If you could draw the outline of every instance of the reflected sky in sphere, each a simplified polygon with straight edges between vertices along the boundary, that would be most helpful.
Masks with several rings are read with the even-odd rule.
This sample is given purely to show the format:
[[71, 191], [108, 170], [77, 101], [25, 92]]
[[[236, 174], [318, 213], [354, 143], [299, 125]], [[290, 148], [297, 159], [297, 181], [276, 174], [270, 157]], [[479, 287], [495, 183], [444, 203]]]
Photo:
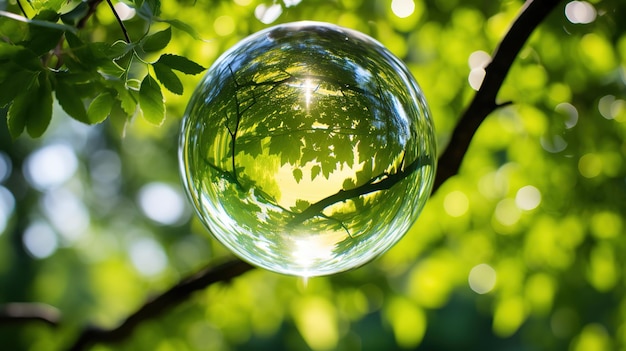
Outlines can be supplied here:
[[422, 92], [404, 64], [374, 39], [355, 31], [320, 22], [298, 22], [273, 27], [257, 33], [243, 40], [220, 57], [209, 70], [194, 92], [183, 120], [179, 154], [182, 176], [190, 199], [202, 221], [218, 240], [244, 260], [276, 272], [307, 277], [331, 274], [358, 267], [386, 251], [400, 239], [414, 222], [430, 194], [435, 170], [436, 151], [432, 121]]

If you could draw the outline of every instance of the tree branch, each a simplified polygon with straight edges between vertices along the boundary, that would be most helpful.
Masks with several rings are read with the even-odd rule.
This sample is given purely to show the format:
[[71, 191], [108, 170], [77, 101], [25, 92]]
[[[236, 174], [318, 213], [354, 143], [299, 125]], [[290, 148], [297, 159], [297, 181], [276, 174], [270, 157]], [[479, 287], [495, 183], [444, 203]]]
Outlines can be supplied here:
[[[448, 179], [457, 174], [465, 154], [476, 131], [484, 119], [496, 109], [510, 103], [496, 104], [496, 97], [513, 62], [527, 39], [535, 29], [558, 4], [562, 0], [535, 0], [526, 2], [519, 15], [495, 51], [491, 63], [487, 66], [484, 81], [469, 106], [461, 117], [451, 137], [449, 144], [439, 159], [433, 194]], [[194, 292], [205, 288], [214, 283], [230, 280], [252, 269], [251, 265], [239, 260], [234, 260], [214, 267], [208, 268], [182, 281], [162, 294], [147, 302], [115, 328], [109, 329], [102, 329], [89, 326], [82, 330], [69, 350], [74, 351], [82, 350], [95, 343], [109, 343], [121, 341], [131, 335], [135, 327], [144, 321], [162, 314], [168, 309], [184, 301]], [[56, 326], [59, 320], [58, 316], [53, 317], [33, 310], [24, 309], [34, 313], [4, 313], [0, 319], [5, 322], [7, 318], [14, 320], [40, 320]], [[381, 187], [392, 180], [388, 177], [371, 185]], [[89, 0], [88, 3], [97, 5], [102, 0]], [[395, 177], [400, 177], [405, 173], [399, 172]]]
[[41, 303], [10, 303], [0, 307], [0, 325], [5, 324], [13, 324], [36, 321], [43, 322], [51, 326], [55, 327], [59, 325], [61, 315], [59, 310], [52, 306]]
[[433, 193], [448, 179], [457, 174], [465, 154], [476, 131], [485, 118], [497, 108], [510, 104], [511, 103], [496, 104], [496, 98], [512, 64], [530, 35], [536, 28], [562, 0], [528, 0], [513, 24], [499, 44], [492, 56], [492, 60], [485, 70], [486, 74], [481, 86], [477, 92], [469, 106], [461, 117], [454, 130], [448, 146], [438, 160], [438, 167], [433, 189]]
[[360, 186], [346, 190], [340, 190], [336, 193], [322, 199], [312, 204], [303, 211], [294, 216], [293, 223], [299, 223], [316, 216], [323, 214], [323, 210], [330, 205], [344, 201], [377, 191], [389, 189], [394, 185], [401, 181], [414, 172], [421, 166], [430, 164], [430, 158], [418, 157], [410, 164], [403, 169], [391, 174], [386, 175], [379, 180], [379, 178], [375, 178], [368, 182]]
[[146, 320], [153, 318], [163, 313], [170, 308], [188, 299], [193, 292], [203, 289], [214, 283], [219, 282], [228, 281], [246, 272], [253, 268], [251, 265], [242, 261], [234, 260], [213, 267], [209, 267], [182, 281], [163, 293], [148, 301], [119, 325], [112, 329], [103, 329], [90, 326], [82, 330], [75, 342], [68, 350], [73, 351], [83, 350], [95, 343], [109, 343], [118, 342], [128, 337], [138, 325]]

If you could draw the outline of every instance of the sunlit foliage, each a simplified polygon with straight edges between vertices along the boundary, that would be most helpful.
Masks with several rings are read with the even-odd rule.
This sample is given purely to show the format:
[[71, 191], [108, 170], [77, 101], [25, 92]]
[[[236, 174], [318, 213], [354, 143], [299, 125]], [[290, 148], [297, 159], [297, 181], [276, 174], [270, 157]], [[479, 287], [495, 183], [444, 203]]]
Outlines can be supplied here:
[[[93, 350], [369, 350], [432, 349], [612, 350], [626, 348], [626, 217], [626, 30], [624, 1], [564, 1], [536, 31], [515, 62], [498, 97], [514, 103], [494, 113], [482, 124], [468, 151], [459, 175], [446, 182], [428, 202], [419, 220], [397, 246], [376, 261], [354, 271], [305, 281], [256, 269], [227, 284], [215, 284], [163, 316], [144, 323], [120, 345], [96, 345]], [[171, 30], [171, 39], [146, 57], [136, 46], [123, 48], [152, 65], [132, 73], [143, 78], [147, 69], [167, 103], [160, 128], [138, 115], [89, 126], [74, 120], [83, 113], [67, 107], [71, 96], [38, 99], [59, 86], [39, 74], [18, 107], [37, 112], [49, 105], [52, 118], [44, 134], [36, 121], [27, 132], [44, 136], [34, 140], [25, 135], [13, 139], [5, 122], [8, 109], [1, 109], [0, 138], [0, 302], [42, 302], [58, 307], [64, 318], [59, 329], [40, 323], [0, 325], [0, 346], [17, 350], [51, 350], [65, 347], [85, 323], [112, 327], [150, 297], [201, 267], [230, 257], [191, 213], [180, 184], [176, 152], [180, 119], [199, 76], [174, 73], [181, 85], [168, 74], [175, 68], [165, 55], [176, 55], [208, 67], [223, 52], [243, 37], [270, 25], [297, 20], [324, 20], [361, 31], [379, 40], [406, 63], [422, 87], [431, 108], [441, 150], [458, 118], [481, 81], [483, 67], [522, 5], [522, 1], [395, 0], [279, 1], [236, 0], [232, 1], [162, 1], [158, 19], [148, 27], [144, 15], [114, 0], [134, 44], [147, 45], [147, 36]], [[110, 8], [103, 2], [76, 38], [113, 44], [125, 38]], [[102, 75], [107, 91], [78, 91], [85, 103], [97, 103], [84, 123], [104, 120], [101, 109], [122, 93]], [[0, 19], [0, 43], [14, 37], [28, 42], [22, 25], [3, 15]], [[64, 1], [20, 1], [30, 19], [45, 5]], [[22, 14], [15, 1], [0, 1], [0, 10]], [[1, 92], [19, 90], [26, 81], [17, 80]], [[1, 71], [2, 80], [18, 71]], [[144, 87], [146, 96], [155, 97], [154, 91]], [[133, 94], [130, 99], [141, 106], [141, 100]], [[138, 95], [141, 83], [130, 90]]]

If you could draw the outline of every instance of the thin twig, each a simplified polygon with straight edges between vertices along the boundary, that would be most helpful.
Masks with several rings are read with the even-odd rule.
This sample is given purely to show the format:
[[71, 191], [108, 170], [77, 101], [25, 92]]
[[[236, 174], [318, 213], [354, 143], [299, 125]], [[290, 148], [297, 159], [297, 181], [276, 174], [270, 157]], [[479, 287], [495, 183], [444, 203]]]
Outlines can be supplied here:
[[113, 13], [117, 21], [121, 28], [125, 38], [125, 42], [130, 43], [131, 42], [126, 28], [114, 7], [111, 1], [112, 0], [107, 0], [107, 2]]
[[103, 0], [87, 0], [86, 2], [88, 6], [88, 10], [86, 14], [79, 21], [76, 27], [79, 29], [84, 28], [87, 22], [96, 11], [97, 7], [102, 1]]
[[18, 0], [16, 1], [18, 6], [24, 17], [28, 18], [27, 14], [26, 14], [25, 10], [22, 5], [20, 0]]

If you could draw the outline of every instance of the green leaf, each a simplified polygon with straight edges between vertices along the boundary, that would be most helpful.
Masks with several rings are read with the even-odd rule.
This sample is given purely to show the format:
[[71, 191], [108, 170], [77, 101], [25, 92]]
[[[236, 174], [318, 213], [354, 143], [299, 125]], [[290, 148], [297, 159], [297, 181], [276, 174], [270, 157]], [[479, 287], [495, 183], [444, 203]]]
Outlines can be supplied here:
[[117, 92], [116, 99], [119, 101], [121, 109], [128, 115], [130, 116], [134, 115], [136, 109], [137, 103], [130, 92], [123, 83], [121, 84], [115, 84], [114, 87]]
[[36, 73], [23, 70], [13, 70], [8, 72], [8, 74], [4, 80], [0, 82], [0, 107], [3, 107], [10, 103], [18, 94], [21, 94], [26, 91], [33, 82], [37, 75]]
[[86, 16], [89, 10], [89, 6], [86, 1], [82, 1], [71, 10], [61, 15], [61, 19], [63, 23], [74, 26], [83, 18]]
[[297, 199], [296, 202], [295, 206], [295, 210], [301, 212], [305, 211], [309, 206], [310, 208], [310, 204], [308, 201], [300, 199]]
[[84, 43], [76, 34], [72, 33], [66, 33], [65, 38], [70, 48], [74, 49], [79, 47], [84, 46]]
[[117, 40], [119, 41], [114, 42], [107, 51], [107, 56], [113, 59], [118, 59], [124, 56], [133, 49], [135, 45], [131, 43], [131, 44], [128, 43], [122, 40]]
[[165, 108], [163, 96], [160, 87], [156, 81], [148, 74], [143, 80], [139, 92], [139, 105], [142, 110], [144, 118], [149, 122], [155, 125], [160, 126], [163, 122], [165, 118]]
[[200, 73], [206, 69], [200, 65], [184, 57], [172, 54], [163, 54], [157, 62], [165, 65], [175, 70], [188, 74], [195, 75]]
[[110, 113], [114, 99], [110, 92], [105, 92], [98, 95], [91, 103], [87, 111], [88, 123], [93, 124], [99, 123], [103, 121], [107, 118]]
[[153, 14], [153, 16], [159, 16], [161, 11], [160, 12], [161, 4], [160, 0], [145, 0], [145, 2], [149, 5], [151, 10]]
[[127, 114], [125, 110], [124, 111], [119, 102], [119, 100], [113, 103], [110, 113], [109, 119], [108, 121], [113, 128], [120, 134], [118, 135], [124, 136], [127, 124], [129, 120], [129, 116], [132, 116], [132, 114]]
[[171, 26], [184, 32], [190, 35], [193, 39], [198, 40], [202, 40], [202, 39], [197, 31], [190, 25], [179, 20], [175, 19], [171, 19], [153, 18], [153, 20], [170, 24]]
[[159, 51], [165, 48], [168, 44], [171, 39], [171, 26], [166, 29], [147, 36], [141, 40], [141, 46], [145, 52], [154, 52]]
[[183, 86], [181, 81], [171, 69], [167, 66], [158, 62], [152, 65], [154, 69], [157, 78], [161, 83], [166, 88], [173, 93], [178, 95], [182, 95], [183, 91]]
[[[61, 30], [57, 28], [52, 28], [35, 25], [33, 23], [29, 23], [29, 32], [28, 39], [23, 44], [23, 46], [29, 48], [38, 56], [45, 54], [57, 46], [65, 30]], [[54, 23], [59, 19], [59, 15], [55, 12], [50, 10], [43, 10], [34, 17], [34, 20], [44, 21], [48, 23]]]
[[16, 139], [26, 128], [29, 135], [35, 138], [41, 136], [47, 128], [51, 119], [52, 111], [52, 91], [50, 83], [46, 74], [40, 74], [36, 83], [14, 99], [13, 103], [10, 107], [8, 113], [8, 123], [10, 134]]
[[0, 17], [4, 17], [21, 22], [30, 24], [30, 25], [63, 31], [68, 31], [76, 33], [77, 29], [74, 27], [62, 24], [60, 24], [43, 20], [33, 19], [32, 20], [25, 17], [8, 12], [4, 11], [0, 11]]
[[311, 169], [311, 180], [313, 180], [321, 173], [321, 169], [320, 165], [314, 165]]
[[39, 86], [37, 99], [30, 105], [35, 105], [32, 109], [26, 125], [27, 131], [30, 136], [34, 138], [40, 137], [46, 130], [51, 120], [52, 114], [52, 104], [53, 106], [52, 89], [51, 84], [47, 74], [41, 74], [39, 77]]
[[55, 95], [57, 100], [65, 112], [73, 118], [84, 123], [88, 123], [87, 112], [78, 90], [74, 84], [69, 84], [61, 79], [57, 79], [55, 90]]
[[293, 175], [293, 176], [297, 183], [299, 183], [303, 177], [303, 173], [301, 169], [300, 168], [296, 168], [292, 171]]

